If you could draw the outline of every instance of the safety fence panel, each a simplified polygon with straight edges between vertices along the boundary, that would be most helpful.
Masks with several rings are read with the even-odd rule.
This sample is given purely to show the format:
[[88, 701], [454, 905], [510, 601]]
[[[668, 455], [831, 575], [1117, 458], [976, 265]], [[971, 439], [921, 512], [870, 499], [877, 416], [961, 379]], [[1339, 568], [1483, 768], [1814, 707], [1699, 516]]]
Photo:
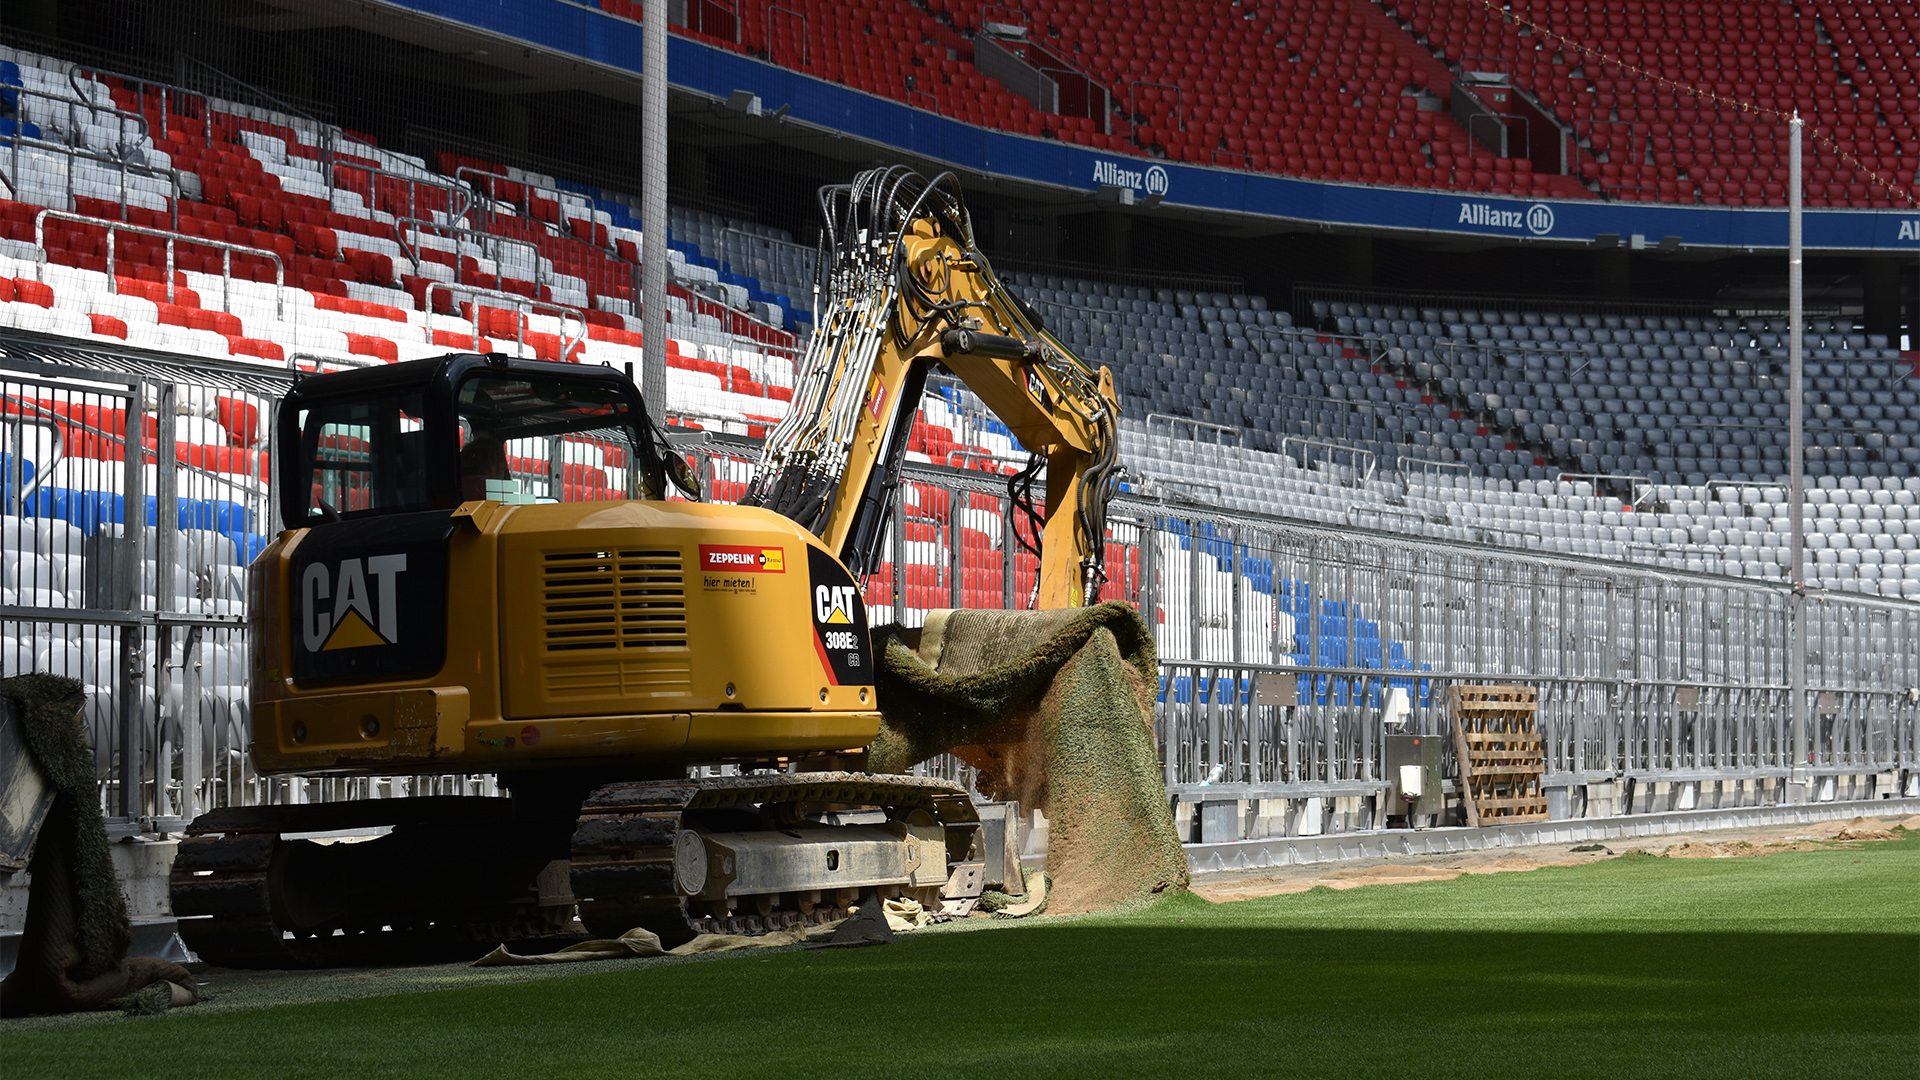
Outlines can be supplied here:
[[[1217, 791], [1361, 794], [1380, 789], [1383, 735], [1447, 733], [1446, 688], [1453, 683], [1515, 682], [1537, 687], [1549, 775], [1566, 784], [1593, 778], [1726, 778], [1913, 770], [1920, 759], [1920, 604], [1816, 593], [1805, 599], [1807, 730], [1794, 731], [1787, 687], [1790, 592], [1750, 580], [1651, 572], [1618, 563], [1537, 556], [1120, 497], [1110, 511], [1101, 598], [1136, 604], [1152, 625], [1162, 662], [1156, 724], [1167, 780], [1184, 799], [1196, 784]], [[98, 755], [102, 805], [124, 827], [174, 827], [208, 806], [497, 790], [488, 777], [260, 778], [246, 757], [249, 667], [245, 568], [279, 528], [271, 499], [274, 411], [290, 376], [273, 370], [136, 355], [63, 354], [6, 340], [0, 354], [0, 669], [68, 673], [89, 687], [88, 728]], [[997, 471], [911, 465], [895, 491], [896, 513], [865, 586], [873, 622], [919, 626], [935, 608], [1031, 608], [1038, 588], [1038, 533]], [[682, 443], [715, 501], [739, 501], [759, 455], [753, 440], [702, 435]], [[944, 758], [920, 770], [971, 782], [965, 766]]]

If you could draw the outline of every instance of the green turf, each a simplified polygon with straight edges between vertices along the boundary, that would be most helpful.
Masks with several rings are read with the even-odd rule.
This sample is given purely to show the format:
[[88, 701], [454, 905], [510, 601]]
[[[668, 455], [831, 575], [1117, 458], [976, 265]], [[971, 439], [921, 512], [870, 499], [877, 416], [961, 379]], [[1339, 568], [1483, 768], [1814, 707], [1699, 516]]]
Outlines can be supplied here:
[[0, 1069], [8, 1077], [64, 1076], [534, 1076], [1103, 1077], [1119, 1075], [1699, 1077], [1920, 1076], [1920, 835], [1894, 842], [1748, 859], [1682, 860], [1637, 856], [1572, 867], [1214, 905], [1186, 896], [1122, 915], [995, 925], [978, 932], [930, 932], [888, 948], [753, 955], [350, 1000], [126, 1020], [0, 1034]]

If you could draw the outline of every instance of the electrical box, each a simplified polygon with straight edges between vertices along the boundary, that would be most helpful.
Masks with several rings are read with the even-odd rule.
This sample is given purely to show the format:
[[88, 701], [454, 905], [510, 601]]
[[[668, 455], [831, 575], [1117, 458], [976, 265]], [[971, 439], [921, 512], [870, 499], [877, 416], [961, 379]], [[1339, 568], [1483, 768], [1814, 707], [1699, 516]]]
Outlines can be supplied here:
[[1383, 778], [1388, 784], [1382, 813], [1387, 816], [1416, 815], [1440, 815], [1446, 810], [1442, 788], [1442, 770], [1446, 740], [1442, 736], [1387, 734], [1383, 740]]

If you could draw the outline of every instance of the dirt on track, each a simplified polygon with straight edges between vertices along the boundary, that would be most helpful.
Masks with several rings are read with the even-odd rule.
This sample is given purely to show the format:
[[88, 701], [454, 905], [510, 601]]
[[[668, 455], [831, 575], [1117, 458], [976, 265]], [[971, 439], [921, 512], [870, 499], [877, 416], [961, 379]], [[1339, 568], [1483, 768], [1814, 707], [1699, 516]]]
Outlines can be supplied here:
[[1581, 865], [1634, 853], [1683, 859], [1752, 857], [1898, 839], [1902, 830], [1920, 829], [1920, 815], [1887, 819], [1865, 818], [1822, 823], [1704, 831], [1605, 843], [1559, 844], [1507, 849], [1357, 860], [1348, 862], [1202, 874], [1195, 878], [1191, 891], [1211, 901], [1224, 902], [1302, 892], [1321, 887], [1337, 890], [1451, 880], [1464, 875], [1531, 871], [1546, 866]]

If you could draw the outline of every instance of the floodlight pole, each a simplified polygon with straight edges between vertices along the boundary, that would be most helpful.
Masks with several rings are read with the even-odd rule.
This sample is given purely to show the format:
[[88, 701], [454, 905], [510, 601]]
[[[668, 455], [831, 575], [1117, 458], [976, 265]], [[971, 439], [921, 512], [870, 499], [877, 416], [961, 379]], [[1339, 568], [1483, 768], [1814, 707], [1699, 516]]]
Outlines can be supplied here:
[[1791, 760], [1787, 794], [1789, 802], [1804, 802], [1807, 797], [1808, 735], [1807, 726], [1805, 574], [1803, 547], [1803, 375], [1804, 347], [1802, 212], [1802, 121], [1796, 110], [1789, 123], [1788, 223], [1789, 227], [1789, 383], [1787, 397], [1789, 418], [1789, 548], [1791, 591], [1789, 595], [1789, 712]]
[[667, 81], [668, 0], [643, 0], [642, 107], [642, 177], [641, 188], [643, 240], [641, 286], [643, 346], [641, 390], [650, 412], [664, 427], [667, 405], [667, 279], [669, 264], [667, 196]]

